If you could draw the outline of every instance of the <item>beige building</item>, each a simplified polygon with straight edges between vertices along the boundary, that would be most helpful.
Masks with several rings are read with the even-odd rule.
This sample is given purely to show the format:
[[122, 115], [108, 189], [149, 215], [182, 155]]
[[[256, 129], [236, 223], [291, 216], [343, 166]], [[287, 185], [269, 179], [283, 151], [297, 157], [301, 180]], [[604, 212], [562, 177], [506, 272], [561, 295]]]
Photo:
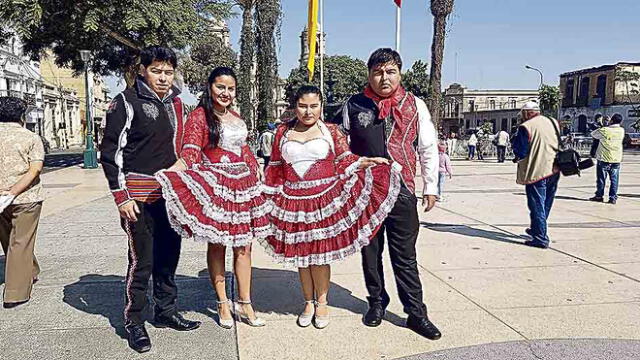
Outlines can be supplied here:
[[80, 119], [80, 101], [75, 91], [71, 89], [57, 86], [48, 82], [44, 82], [42, 91], [44, 107], [44, 121], [42, 129], [42, 135], [52, 149], [64, 150], [73, 147], [80, 147], [82, 143], [76, 134], [81, 130], [82, 123]]
[[463, 133], [470, 129], [476, 129], [486, 122], [492, 123], [494, 132], [501, 130], [509, 131], [516, 125], [520, 108], [528, 101], [538, 101], [539, 90], [470, 90], [455, 82], [445, 90], [444, 99], [444, 112], [441, 130], [446, 134], [452, 132]]
[[593, 122], [596, 115], [611, 116], [619, 113], [624, 119], [623, 125], [628, 131], [634, 131], [631, 126], [640, 120], [640, 95], [636, 93], [639, 89], [639, 80], [630, 80], [628, 75], [634, 76], [640, 76], [640, 63], [622, 62], [616, 64], [578, 70], [566, 73], [560, 75], [560, 88], [562, 95], [562, 100], [559, 115], [560, 119], [567, 123], [571, 124], [571, 132], [588, 133], [588, 123]]
[[[65, 143], [70, 147], [79, 147], [84, 145], [86, 132], [86, 90], [84, 73], [76, 75], [72, 69], [61, 67], [55, 64], [53, 56], [47, 56], [41, 60], [40, 66], [43, 79], [54, 88], [63, 89], [70, 89], [77, 97], [79, 101], [79, 108], [78, 117], [73, 119], [66, 130]], [[90, 73], [89, 78], [91, 82], [92, 94], [92, 115], [95, 129], [100, 129], [105, 117], [111, 99], [109, 95], [109, 90], [101, 76]]]

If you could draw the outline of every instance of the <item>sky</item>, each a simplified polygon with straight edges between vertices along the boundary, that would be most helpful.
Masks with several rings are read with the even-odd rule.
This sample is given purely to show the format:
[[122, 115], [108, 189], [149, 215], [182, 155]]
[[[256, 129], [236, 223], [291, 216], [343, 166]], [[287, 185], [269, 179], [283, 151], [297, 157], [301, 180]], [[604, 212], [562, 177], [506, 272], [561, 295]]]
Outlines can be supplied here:
[[[640, 0], [456, 0], [455, 11], [450, 19], [443, 66], [443, 89], [455, 81], [470, 89], [536, 89], [539, 84], [539, 73], [523, 68], [527, 64], [542, 70], [545, 84], [557, 85], [561, 73], [583, 68], [625, 61], [640, 62]], [[324, 0], [324, 12], [327, 55], [348, 55], [366, 60], [371, 52], [379, 47], [395, 47], [395, 6], [393, 0]], [[417, 59], [429, 63], [433, 24], [427, 0], [403, 0], [401, 36], [401, 52], [406, 69]], [[291, 69], [298, 66], [300, 51], [300, 34], [307, 22], [307, 0], [281, 0], [284, 13], [278, 50], [280, 77], [287, 77]], [[229, 20], [232, 45], [238, 52], [241, 20], [239, 16]], [[122, 89], [124, 85], [114, 86], [117, 80], [112, 78], [108, 80], [114, 95]]]

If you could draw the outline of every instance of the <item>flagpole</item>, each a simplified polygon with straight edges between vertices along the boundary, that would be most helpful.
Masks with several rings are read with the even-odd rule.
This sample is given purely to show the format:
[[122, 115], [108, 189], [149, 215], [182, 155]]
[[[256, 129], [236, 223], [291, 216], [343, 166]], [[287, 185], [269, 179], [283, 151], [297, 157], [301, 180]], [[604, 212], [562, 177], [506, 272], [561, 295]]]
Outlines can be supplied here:
[[320, 56], [320, 89], [324, 98], [324, 53], [325, 49], [324, 38], [324, 0], [320, 0], [319, 4], [320, 10], [320, 42], [319, 40], [320, 48], [319, 52]]
[[401, 24], [401, 8], [400, 6], [396, 6], [396, 50], [399, 54], [400, 50], [400, 36], [401, 30], [400, 32]]

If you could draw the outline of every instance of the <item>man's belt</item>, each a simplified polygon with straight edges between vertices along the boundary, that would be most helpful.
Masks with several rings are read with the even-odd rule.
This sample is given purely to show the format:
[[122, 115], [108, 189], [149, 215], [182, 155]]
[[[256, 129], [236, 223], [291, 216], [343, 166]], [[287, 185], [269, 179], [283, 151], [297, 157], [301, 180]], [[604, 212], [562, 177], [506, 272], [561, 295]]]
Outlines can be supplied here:
[[130, 197], [137, 201], [148, 203], [154, 202], [162, 198], [162, 190], [161, 186], [154, 176], [135, 173], [128, 173], [125, 178], [126, 182], [126, 186]]

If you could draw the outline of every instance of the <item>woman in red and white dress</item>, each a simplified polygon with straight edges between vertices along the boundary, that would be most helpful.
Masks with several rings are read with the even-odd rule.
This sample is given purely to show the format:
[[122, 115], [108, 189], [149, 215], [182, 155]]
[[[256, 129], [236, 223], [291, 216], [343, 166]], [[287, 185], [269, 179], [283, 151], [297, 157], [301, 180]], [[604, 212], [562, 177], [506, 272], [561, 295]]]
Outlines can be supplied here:
[[[203, 94], [199, 105], [190, 115], [185, 127], [184, 145], [177, 165], [178, 171], [161, 171], [155, 175], [162, 186], [170, 221], [175, 229], [183, 235], [208, 244], [207, 258], [209, 273], [218, 298], [218, 313], [220, 325], [225, 328], [233, 327], [232, 311], [251, 326], [264, 326], [264, 321], [256, 316], [250, 302], [251, 266], [251, 243], [254, 238], [262, 238], [271, 233], [271, 225], [268, 216], [271, 206], [262, 193], [260, 180], [261, 170], [246, 142], [248, 132], [245, 122], [229, 108], [236, 96], [236, 76], [231, 68], [221, 67], [213, 70], [208, 79], [208, 88]], [[238, 281], [238, 301], [235, 305], [227, 299], [225, 288], [225, 249], [233, 246], [235, 275]]]
[[350, 152], [346, 137], [334, 124], [326, 124], [320, 120], [322, 112], [322, 96], [318, 87], [304, 86], [296, 93], [294, 105], [297, 119], [291, 123], [282, 125], [277, 129], [270, 162], [265, 175], [265, 192], [270, 194], [274, 207], [270, 215], [274, 228], [274, 234], [261, 241], [276, 261], [299, 268], [299, 274], [306, 306], [297, 321], [299, 326], [305, 327], [313, 323], [318, 329], [328, 326], [327, 296], [330, 282], [330, 264], [355, 254], [370, 241], [395, 203], [401, 185], [399, 164], [389, 164], [388, 159], [358, 157]]

